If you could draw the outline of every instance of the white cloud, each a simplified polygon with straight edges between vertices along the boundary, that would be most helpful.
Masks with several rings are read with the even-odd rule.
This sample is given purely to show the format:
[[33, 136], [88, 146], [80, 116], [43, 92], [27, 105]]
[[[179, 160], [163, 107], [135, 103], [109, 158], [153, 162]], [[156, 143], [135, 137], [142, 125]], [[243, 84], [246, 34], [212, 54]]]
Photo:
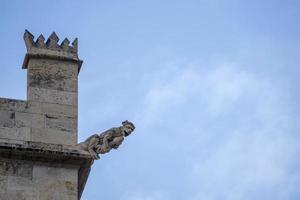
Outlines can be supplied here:
[[[299, 151], [297, 137], [291, 130], [296, 126], [290, 112], [292, 103], [289, 91], [274, 78], [264, 77], [248, 72], [233, 64], [226, 64], [221, 66], [209, 69], [200, 68], [196, 66], [188, 66], [184, 68], [172, 68], [171, 73], [165, 73], [164, 80], [156, 80], [145, 97], [144, 123], [155, 127], [158, 119], [165, 121], [174, 118], [184, 129], [185, 137], [179, 137], [177, 141], [169, 140], [179, 143], [184, 143], [183, 139], [197, 137], [197, 140], [188, 141], [186, 148], [180, 151], [185, 151], [190, 146], [197, 147], [192, 154], [188, 155], [191, 165], [189, 177], [189, 181], [184, 185], [194, 188], [192, 192], [188, 194], [190, 199], [196, 200], [201, 199], [209, 200], [222, 199], [226, 200], [251, 199], [285, 199], [295, 192], [295, 182], [287, 181], [292, 177], [295, 181], [295, 174], [300, 181], [300, 167], [293, 165], [296, 155]], [[163, 132], [170, 132], [175, 124], [169, 124]], [[205, 128], [206, 134], [200, 133], [201, 125], [208, 124]], [[185, 110], [188, 110], [188, 116], [183, 118]], [[290, 169], [298, 172], [291, 176]], [[206, 151], [209, 155], [203, 156], [201, 151]], [[220, 129], [216, 133], [215, 127], [225, 127]], [[183, 131], [178, 127], [177, 132]], [[173, 137], [177, 134], [173, 132]], [[210, 145], [210, 141], [215, 142]]]
[[161, 113], [162, 113], [171, 107], [176, 106], [181, 103], [185, 102], [189, 96], [190, 93], [193, 93], [193, 90], [197, 89], [198, 80], [201, 77], [192, 70], [185, 70], [176, 77], [172, 77], [172, 74], [169, 74], [170, 77], [162, 77], [170, 81], [165, 84], [158, 80], [156, 80], [155, 85], [150, 89], [146, 95], [144, 104], [145, 106], [143, 117], [145, 118], [146, 122], [155, 119]]
[[273, 200], [279, 194], [276, 190], [277, 187], [281, 188], [280, 193], [284, 191], [286, 196], [290, 191], [285, 190], [290, 186], [286, 182], [290, 175], [289, 170], [290, 165], [299, 150], [296, 144], [288, 134], [282, 136], [280, 130], [259, 130], [255, 132], [243, 132], [238, 130], [230, 135], [218, 148], [214, 149], [210, 157], [206, 159], [195, 159], [193, 171], [193, 180], [198, 186], [197, 199], [216, 199], [220, 196], [224, 199], [259, 199], [263, 194], [259, 192], [270, 193], [267, 195], [274, 195]]

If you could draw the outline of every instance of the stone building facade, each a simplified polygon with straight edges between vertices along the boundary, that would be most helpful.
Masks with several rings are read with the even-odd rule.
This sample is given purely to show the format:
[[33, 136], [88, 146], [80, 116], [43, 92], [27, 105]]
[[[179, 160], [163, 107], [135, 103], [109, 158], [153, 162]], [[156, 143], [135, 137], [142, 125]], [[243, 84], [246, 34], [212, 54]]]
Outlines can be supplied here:
[[22, 68], [27, 70], [27, 100], [17, 100], [5, 98], [0, 98], [0, 200], [28, 200], [71, 200], [80, 199], [93, 160], [87, 152], [73, 148], [77, 141], [78, 87], [78, 75], [83, 62], [78, 58], [77, 47], [77, 39], [71, 44], [67, 38], [60, 44], [58, 44], [58, 36], [53, 32], [46, 42], [41, 34], [35, 41], [33, 35], [25, 30], [24, 38], [27, 51]]

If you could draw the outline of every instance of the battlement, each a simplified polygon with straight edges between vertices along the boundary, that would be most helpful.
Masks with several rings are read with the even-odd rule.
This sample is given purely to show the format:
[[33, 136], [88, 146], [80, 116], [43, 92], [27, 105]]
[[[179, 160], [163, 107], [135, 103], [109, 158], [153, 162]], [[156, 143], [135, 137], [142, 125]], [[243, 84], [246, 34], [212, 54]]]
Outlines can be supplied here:
[[78, 40], [76, 37], [74, 40], [71, 44], [71, 46], [70, 47], [70, 42], [68, 38], [66, 38], [60, 43], [62, 44], [58, 44], [59, 40], [59, 38], [54, 31], [49, 37], [45, 43], [45, 37], [41, 34], [34, 42], [34, 35], [32, 34], [27, 30], [26, 29], [23, 38], [24, 36], [24, 39], [27, 51], [22, 67], [23, 69], [27, 69], [29, 60], [31, 58], [41, 58], [56, 59], [68, 61], [72, 61], [78, 63], [78, 72], [79, 72], [83, 61], [78, 58]]

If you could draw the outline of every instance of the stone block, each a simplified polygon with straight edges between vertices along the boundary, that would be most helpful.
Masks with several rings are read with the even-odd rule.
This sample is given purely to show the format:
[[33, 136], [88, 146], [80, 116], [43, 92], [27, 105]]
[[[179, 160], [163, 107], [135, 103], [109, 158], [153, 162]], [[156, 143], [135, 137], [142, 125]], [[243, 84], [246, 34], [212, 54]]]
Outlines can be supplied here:
[[45, 116], [45, 127], [49, 129], [52, 129], [60, 131], [77, 132], [77, 118], [70, 117], [64, 116], [58, 116], [47, 114]]
[[30, 140], [30, 135], [31, 129], [28, 127], [14, 127], [10, 128], [6, 127], [0, 127], [0, 138], [5, 139], [19, 140], [28, 141]]
[[10, 127], [10, 128], [15, 126], [15, 113], [14, 111], [0, 110], [0, 127]]
[[[19, 145], [17, 144], [21, 145], [25, 143], [23, 142], [27, 142], [23, 140], [10, 139], [4, 138], [0, 138], [0, 143], [8, 143], [15, 144]], [[30, 135], [30, 130], [29, 132], [29, 137]]]
[[6, 193], [0, 194], [0, 199], [7, 200], [40, 200], [37, 197], [36, 192], [35, 194], [34, 190], [12, 190], [8, 189]]
[[77, 144], [77, 133], [73, 132], [64, 131], [60, 131], [51, 129], [40, 129], [32, 128], [31, 131], [31, 141], [37, 142], [41, 142], [54, 144], [73, 145]]
[[18, 111], [24, 112], [24, 111], [28, 110], [29, 107], [27, 101], [19, 100], [7, 99], [8, 108], [9, 110]]
[[50, 181], [50, 183], [54, 181], [67, 181], [77, 183], [78, 177], [78, 168], [74, 166], [73, 168], [71, 167], [66, 168], [60, 167], [53, 167], [45, 165], [41, 165], [35, 164], [33, 168], [33, 179], [37, 181], [41, 180], [44, 181]]
[[[43, 73], [53, 74], [57, 74], [59, 76], [57, 77], [70, 78], [76, 79], [78, 75], [78, 64], [72, 62], [59, 60], [49, 59], [35, 59], [33, 58], [29, 60], [28, 67], [28, 71], [30, 72], [34, 70], [43, 70]], [[36, 71], [39, 72], [41, 71]]]
[[30, 70], [28, 74], [29, 78], [28, 81], [28, 86], [31, 87], [35, 87], [49, 89], [60, 90], [64, 91], [77, 92], [78, 88], [77, 83], [77, 78], [68, 78], [64, 76], [59, 74], [58, 72], [54, 72], [50, 73], [48, 72], [49, 68], [40, 68], [38, 69]]
[[75, 106], [63, 105], [59, 104], [43, 103], [42, 104], [42, 111], [44, 114], [58, 116], [66, 116], [70, 117], [77, 118], [77, 107]]
[[25, 190], [30, 191], [28, 190], [33, 190], [34, 187], [32, 179], [27, 177], [15, 176], [9, 176], [8, 179], [8, 188], [12, 190]]
[[6, 98], [0, 98], [0, 110], [8, 110], [8, 99]]
[[77, 191], [78, 193], [77, 186], [77, 180], [76, 182], [57, 180], [45, 179], [37, 178], [39, 179], [34, 178], [35, 186], [36, 184], [36, 189], [39, 191], [40, 195], [39, 195], [41, 199], [45, 198], [45, 196], [53, 197], [54, 195], [56, 198], [60, 197], [60, 199], [65, 199], [65, 197], [77, 197]]
[[64, 190], [63, 193], [65, 193], [67, 195], [77, 196], [77, 191], [78, 193], [77, 186], [77, 179], [76, 182], [66, 181], [64, 181], [62, 182]]
[[10, 99], [4, 98], [0, 98], [0, 110], [16, 111], [20, 112], [37, 113], [41, 113], [42, 109], [41, 103], [37, 102], [33, 102], [20, 100]]
[[15, 119], [16, 127], [27, 127], [40, 128], [44, 128], [45, 124], [45, 118], [43, 114], [26, 113], [20, 112], [16, 112], [15, 115]]
[[8, 180], [8, 177], [6, 176], [0, 176], [0, 200], [1, 198], [1, 193], [5, 193], [6, 192], [8, 188], [7, 189], [8, 182], [7, 184]]
[[64, 185], [59, 182], [52, 182], [48, 181], [45, 183], [49, 183], [45, 186], [41, 187], [41, 185], [39, 185], [37, 191], [38, 189], [37, 197], [38, 195], [38, 200], [78, 200], [78, 194], [69, 194], [66, 192], [65, 191]]
[[32, 175], [33, 167], [33, 163], [29, 161], [17, 160], [13, 160], [1, 159], [0, 166], [0, 176], [14, 176], [23, 177], [31, 179]]
[[29, 87], [28, 90], [28, 100], [36, 101], [41, 102], [53, 103], [60, 104], [77, 106], [77, 93], [73, 92], [69, 92], [56, 90], [47, 89], [34, 87]]

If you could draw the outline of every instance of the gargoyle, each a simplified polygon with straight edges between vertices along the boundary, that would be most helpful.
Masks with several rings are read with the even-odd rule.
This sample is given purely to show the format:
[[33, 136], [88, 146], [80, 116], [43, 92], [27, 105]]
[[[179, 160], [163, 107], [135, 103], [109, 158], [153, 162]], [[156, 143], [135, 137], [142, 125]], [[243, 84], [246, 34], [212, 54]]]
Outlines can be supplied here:
[[89, 152], [93, 159], [98, 159], [101, 157], [97, 154], [103, 154], [108, 152], [112, 149], [116, 149], [120, 146], [124, 139], [124, 138], [128, 136], [134, 131], [135, 127], [133, 123], [126, 120], [126, 121], [122, 122], [122, 126], [118, 127], [115, 127], [105, 131], [104, 132], [99, 134], [95, 134], [86, 139], [84, 142], [78, 144], [77, 146], [81, 149], [85, 150]]

